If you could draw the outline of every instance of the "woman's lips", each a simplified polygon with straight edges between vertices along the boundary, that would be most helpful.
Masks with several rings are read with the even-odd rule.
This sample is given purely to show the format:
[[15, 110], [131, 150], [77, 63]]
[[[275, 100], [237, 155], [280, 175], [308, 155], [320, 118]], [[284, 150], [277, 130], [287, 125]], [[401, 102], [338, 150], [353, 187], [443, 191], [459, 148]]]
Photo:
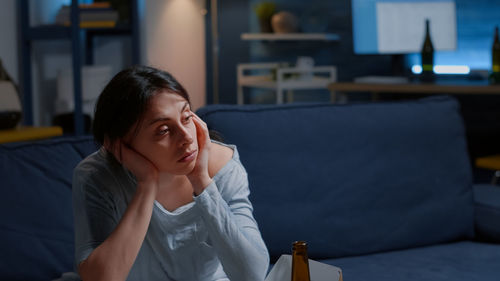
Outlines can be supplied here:
[[189, 162], [195, 159], [196, 157], [197, 150], [194, 150], [194, 151], [186, 153], [180, 160], [177, 161], [179, 162]]

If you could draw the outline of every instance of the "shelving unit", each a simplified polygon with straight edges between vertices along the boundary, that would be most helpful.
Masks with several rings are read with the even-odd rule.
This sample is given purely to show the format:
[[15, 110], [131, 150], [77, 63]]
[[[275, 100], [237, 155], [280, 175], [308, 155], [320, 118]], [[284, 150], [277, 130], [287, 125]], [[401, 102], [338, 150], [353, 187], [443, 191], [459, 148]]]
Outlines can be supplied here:
[[[283, 67], [283, 63], [241, 63], [237, 65], [237, 100], [238, 104], [243, 104], [244, 98], [243, 87], [269, 89], [276, 91], [276, 103], [280, 104], [284, 102], [284, 93], [287, 92], [287, 102], [293, 101], [293, 90], [314, 89], [326, 89], [329, 84], [336, 81], [337, 77], [337, 71], [335, 66], [318, 66], [310, 68], [288, 67]], [[330, 42], [336, 42], [340, 41], [340, 36], [335, 33], [241, 33], [241, 40], [250, 41], [307, 41]], [[275, 75], [270, 74], [266, 75], [249, 75], [245, 74], [245, 70], [255, 70], [258, 69], [264, 69], [270, 71], [275, 71]], [[286, 79], [284, 75], [298, 75], [310, 75], [309, 79]], [[312, 75], [318, 73], [327, 74], [326, 76], [316, 75]], [[335, 98], [331, 92], [331, 98], [333, 102]]]
[[278, 41], [310, 41], [314, 40], [321, 41], [339, 41], [341, 37], [337, 34], [331, 33], [244, 33], [240, 35], [242, 40], [255, 40]]
[[[336, 82], [337, 76], [337, 71], [335, 66], [319, 66], [307, 68], [294, 67], [290, 67], [285, 63], [250, 63], [248, 64], [238, 64], [237, 69], [237, 101], [241, 106], [244, 102], [243, 91], [243, 87], [250, 87], [268, 89], [276, 91], [276, 103], [281, 104], [285, 101], [284, 96], [285, 90], [287, 93], [287, 102], [293, 102], [293, 90], [318, 89], [326, 89], [331, 83]], [[263, 70], [268, 72], [268, 74], [262, 75], [246, 74], [246, 71]], [[287, 75], [299, 75], [298, 77], [286, 79]], [[326, 76], [320, 76], [314, 74], [326, 74]], [[333, 103], [334, 100], [333, 91], [331, 97]], [[271, 74], [275, 70], [275, 75]]]
[[74, 98], [74, 121], [75, 135], [84, 135], [84, 127], [82, 107], [82, 92], [81, 69], [84, 61], [87, 65], [93, 64], [93, 39], [98, 36], [120, 36], [125, 35], [130, 36], [132, 45], [131, 52], [132, 64], [137, 64], [140, 62], [139, 39], [139, 27], [138, 0], [129, 0], [130, 18], [128, 24], [119, 24], [115, 27], [111, 28], [80, 28], [79, 19], [79, 0], [71, 0], [71, 23], [70, 27], [57, 25], [30, 26], [29, 17], [29, 5], [30, 0], [20, 0], [18, 3], [18, 14], [20, 30], [19, 34], [20, 60], [20, 67], [21, 71], [20, 84], [22, 90], [23, 102], [24, 125], [32, 126], [34, 122], [33, 114], [32, 73], [31, 69], [32, 55], [32, 45], [33, 41], [42, 40], [47, 40], [66, 39], [71, 41], [71, 49], [73, 76]]

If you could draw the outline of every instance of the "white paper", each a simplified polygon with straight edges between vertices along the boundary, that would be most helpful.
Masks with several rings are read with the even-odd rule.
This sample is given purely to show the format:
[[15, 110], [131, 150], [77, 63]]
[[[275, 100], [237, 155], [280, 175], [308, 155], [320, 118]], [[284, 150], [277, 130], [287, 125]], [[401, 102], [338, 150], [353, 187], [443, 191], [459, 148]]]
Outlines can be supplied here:
[[[309, 259], [309, 268], [311, 281], [341, 281], [341, 269], [337, 267], [330, 265], [322, 263]], [[278, 260], [265, 280], [266, 281], [290, 281], [291, 277], [292, 257], [291, 255], [282, 255]]]
[[456, 14], [454, 2], [376, 2], [377, 32], [378, 49], [380, 53], [389, 53], [393, 54], [404, 53], [415, 53], [420, 52], [425, 38], [425, 19], [430, 19], [430, 33], [433, 46], [435, 50], [456, 50]]

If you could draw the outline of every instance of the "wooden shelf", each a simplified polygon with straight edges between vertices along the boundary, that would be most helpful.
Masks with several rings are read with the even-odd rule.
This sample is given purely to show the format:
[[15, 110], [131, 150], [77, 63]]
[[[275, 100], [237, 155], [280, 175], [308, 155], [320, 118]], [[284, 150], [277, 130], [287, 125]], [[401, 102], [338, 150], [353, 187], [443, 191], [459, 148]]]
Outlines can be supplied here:
[[477, 95], [481, 94], [488, 95], [500, 95], [500, 85], [476, 84], [451, 84], [429, 83], [398, 83], [394, 84], [378, 83], [362, 83], [340, 82], [332, 83], [328, 86], [330, 91], [349, 92], [360, 92], [383, 93], [415, 94], [454, 94]]
[[[27, 40], [40, 40], [63, 39], [71, 39], [71, 27], [67, 26], [59, 25], [45, 25], [30, 27], [27, 32], [26, 37]], [[90, 34], [95, 35], [114, 35], [130, 34], [132, 31], [130, 26], [125, 24], [118, 24], [114, 27], [90, 28], [82, 28], [79, 30], [85, 31]]]
[[335, 41], [339, 41], [341, 37], [337, 34], [329, 33], [244, 33], [240, 35], [242, 40], [256, 40], [279, 41]]
[[26, 141], [35, 140], [53, 137], [60, 136], [63, 134], [62, 128], [57, 126], [53, 126], [51, 127], [21, 127], [13, 129], [5, 130], [0, 130], [0, 143], [17, 142], [22, 141]]

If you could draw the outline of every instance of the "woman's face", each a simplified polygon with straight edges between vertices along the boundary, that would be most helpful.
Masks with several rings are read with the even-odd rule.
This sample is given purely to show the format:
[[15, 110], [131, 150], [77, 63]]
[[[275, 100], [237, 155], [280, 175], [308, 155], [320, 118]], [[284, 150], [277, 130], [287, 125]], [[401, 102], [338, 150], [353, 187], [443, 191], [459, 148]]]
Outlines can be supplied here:
[[[166, 172], [171, 174], [180, 175], [188, 174], [194, 167], [198, 152], [196, 129], [193, 119], [193, 114], [187, 101], [182, 97], [176, 94], [164, 91], [158, 93], [151, 98], [139, 129], [137, 133], [129, 144], [137, 151], [153, 163], [160, 172]], [[134, 126], [129, 135], [133, 134]]]

